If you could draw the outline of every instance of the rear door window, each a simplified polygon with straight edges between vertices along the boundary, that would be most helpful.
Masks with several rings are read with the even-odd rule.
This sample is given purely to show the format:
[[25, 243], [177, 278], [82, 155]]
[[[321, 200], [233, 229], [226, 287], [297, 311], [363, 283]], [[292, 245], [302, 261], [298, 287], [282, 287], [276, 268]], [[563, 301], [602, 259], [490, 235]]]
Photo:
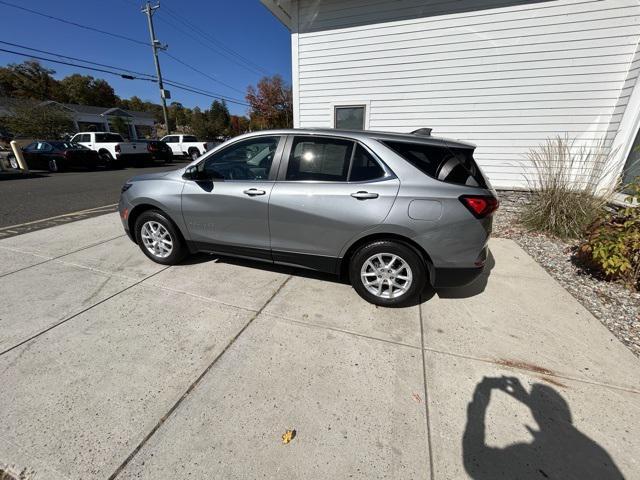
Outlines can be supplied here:
[[353, 158], [349, 178], [349, 182], [364, 182], [379, 179], [385, 175], [385, 171], [381, 166], [365, 148], [358, 144], [357, 143]]
[[183, 136], [183, 142], [197, 142], [197, 138], [194, 136]]
[[347, 181], [348, 172], [354, 145], [352, 141], [339, 139], [318, 137], [295, 137], [292, 147], [286, 174], [286, 181]]

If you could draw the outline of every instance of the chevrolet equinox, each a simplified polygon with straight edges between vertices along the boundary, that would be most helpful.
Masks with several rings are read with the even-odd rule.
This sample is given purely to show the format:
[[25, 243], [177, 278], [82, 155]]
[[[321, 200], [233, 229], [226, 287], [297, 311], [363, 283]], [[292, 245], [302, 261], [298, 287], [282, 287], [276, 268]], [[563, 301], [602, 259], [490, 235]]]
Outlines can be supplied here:
[[221, 255], [236, 256], [348, 276], [356, 292], [369, 302], [384, 306], [401, 306], [415, 301], [428, 281], [435, 287], [463, 286], [483, 272], [494, 211], [499, 207], [496, 195], [473, 158], [474, 144], [430, 136], [429, 128], [406, 134], [360, 131], [293, 129], [248, 133], [225, 142], [183, 168], [173, 171], [137, 176], [124, 183], [118, 209], [126, 233], [152, 261], [168, 265], [180, 262], [187, 254], [204, 251]]

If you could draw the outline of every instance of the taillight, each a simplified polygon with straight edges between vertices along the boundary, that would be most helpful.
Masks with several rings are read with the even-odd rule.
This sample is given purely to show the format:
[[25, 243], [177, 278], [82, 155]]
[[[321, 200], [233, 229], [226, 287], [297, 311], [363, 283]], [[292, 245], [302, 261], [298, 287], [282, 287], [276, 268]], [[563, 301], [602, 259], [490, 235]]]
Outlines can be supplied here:
[[121, 148], [120, 144], [116, 144], [115, 146], [115, 150], [118, 154], [119, 153], [121, 152]]
[[477, 218], [483, 218], [489, 216], [499, 208], [499, 202], [495, 197], [491, 196], [462, 195], [458, 198], [472, 214]]

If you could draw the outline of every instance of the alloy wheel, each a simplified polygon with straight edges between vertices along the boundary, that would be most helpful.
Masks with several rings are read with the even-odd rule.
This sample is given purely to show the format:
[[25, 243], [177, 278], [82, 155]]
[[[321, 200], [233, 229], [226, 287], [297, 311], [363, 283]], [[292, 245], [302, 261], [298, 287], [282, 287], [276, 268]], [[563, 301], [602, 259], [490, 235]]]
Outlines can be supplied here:
[[388, 253], [377, 253], [370, 257], [363, 263], [360, 274], [362, 283], [369, 292], [377, 297], [390, 299], [399, 297], [405, 294], [409, 289], [413, 281], [413, 274], [409, 265], [403, 258], [396, 254]]
[[143, 224], [140, 231], [142, 242], [149, 253], [158, 258], [165, 258], [172, 254], [173, 248], [173, 240], [168, 230], [161, 223], [151, 220]]

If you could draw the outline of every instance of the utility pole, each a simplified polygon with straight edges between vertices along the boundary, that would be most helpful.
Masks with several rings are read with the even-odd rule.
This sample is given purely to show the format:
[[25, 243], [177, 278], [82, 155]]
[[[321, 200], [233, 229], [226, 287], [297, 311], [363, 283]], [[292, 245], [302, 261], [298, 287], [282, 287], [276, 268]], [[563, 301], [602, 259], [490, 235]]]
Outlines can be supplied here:
[[145, 8], [142, 9], [142, 13], [147, 14], [149, 33], [150, 33], [151, 45], [154, 57], [155, 66], [158, 80], [158, 84], [160, 91], [164, 120], [166, 126], [167, 134], [170, 134], [170, 130], [169, 125], [166, 101], [168, 91], [164, 90], [162, 77], [158, 55], [158, 50], [166, 50], [167, 45], [162, 45], [155, 37], [155, 32], [153, 22], [153, 12], [160, 7], [160, 3], [153, 6], [147, 1]]

